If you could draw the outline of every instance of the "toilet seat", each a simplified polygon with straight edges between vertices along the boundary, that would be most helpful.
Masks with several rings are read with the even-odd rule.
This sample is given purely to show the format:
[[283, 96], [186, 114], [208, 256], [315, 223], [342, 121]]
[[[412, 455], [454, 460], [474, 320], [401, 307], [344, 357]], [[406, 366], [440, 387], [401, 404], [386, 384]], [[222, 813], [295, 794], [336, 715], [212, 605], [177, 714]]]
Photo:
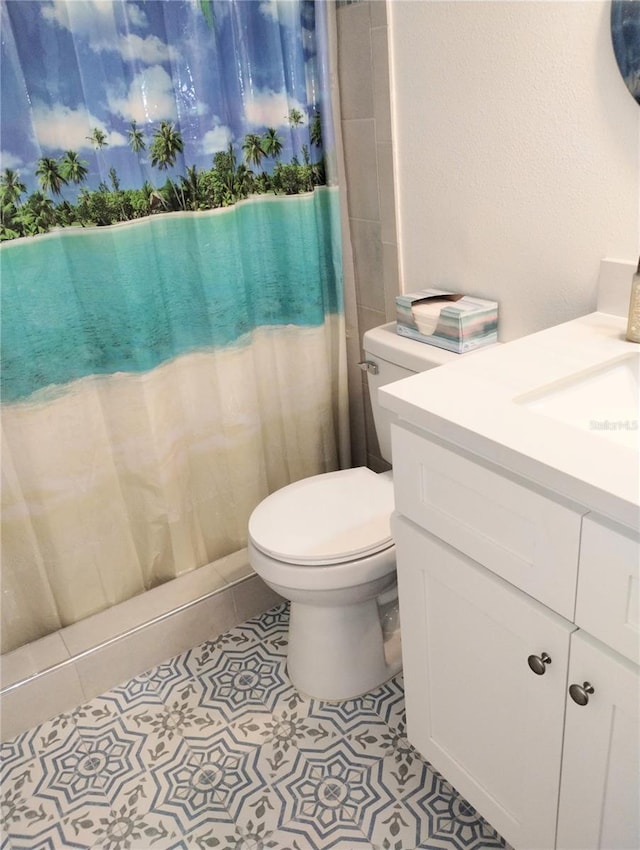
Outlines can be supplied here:
[[249, 537], [254, 546], [268, 556], [278, 561], [303, 567], [314, 567], [337, 564], [368, 557], [393, 546], [389, 522], [394, 506], [393, 484], [390, 475], [379, 475], [364, 466], [310, 477], [286, 486], [270, 495], [257, 506], [249, 521]]

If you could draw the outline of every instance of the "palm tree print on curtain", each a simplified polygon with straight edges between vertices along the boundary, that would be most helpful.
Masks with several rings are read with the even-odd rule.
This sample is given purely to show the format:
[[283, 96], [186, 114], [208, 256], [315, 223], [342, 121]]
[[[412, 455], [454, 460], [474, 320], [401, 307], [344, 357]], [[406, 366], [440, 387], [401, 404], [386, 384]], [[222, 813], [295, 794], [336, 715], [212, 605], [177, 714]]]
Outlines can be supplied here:
[[[290, 130], [289, 139], [283, 138], [276, 127], [248, 128], [246, 133], [236, 133], [237, 145], [228, 137], [231, 129], [219, 123], [215, 114], [211, 128], [198, 119], [197, 131], [225, 141], [219, 146], [221, 151], [231, 144], [222, 165], [224, 172], [232, 154], [239, 172], [230, 179], [228, 173], [216, 173], [216, 161], [185, 163], [181, 174], [175, 166], [184, 149], [183, 131], [179, 121], [164, 119], [154, 122], [150, 114], [132, 118], [127, 127], [109, 130], [106, 124], [87, 126], [87, 133], [76, 141], [83, 151], [67, 150], [55, 156], [43, 155], [22, 171], [35, 195], [30, 205], [37, 205], [40, 190], [54, 202], [37, 233], [61, 226], [102, 226], [167, 211], [209, 209], [230, 204], [254, 194], [297, 194], [326, 183], [320, 112], [312, 107], [291, 106], [283, 99], [280, 125]], [[22, 225], [11, 190], [3, 175], [0, 180], [3, 216], [0, 222], [0, 241], [37, 234]], [[201, 3], [199, 14], [201, 18], [200, 37], [204, 23], [209, 27], [205, 34], [213, 42], [216, 19], [222, 27], [230, 16], [231, 2]], [[138, 186], [127, 186], [118, 198], [109, 197], [121, 191], [116, 165], [106, 165], [111, 157], [122, 163], [125, 144], [136, 157]], [[55, 20], [59, 27], [72, 26], [76, 13], [68, 9], [69, 0], [55, 0], [53, 13], [46, 13], [46, 18]], [[130, 40], [137, 37], [132, 22], [144, 4], [131, 3], [118, 14]], [[133, 78], [143, 87], [166, 80], [163, 65], [156, 65]], [[267, 16], [278, 13], [284, 18], [293, 16], [286, 3], [272, 0]], [[63, 188], [71, 183], [78, 187], [85, 182], [95, 185], [76, 192], [74, 199], [62, 199]], [[78, 0], [87, 17], [95, 13], [95, 0]], [[8, 0], [9, 22], [16, 17], [15, 7], [20, 0]], [[228, 189], [218, 194], [207, 189], [211, 183], [224, 184]], [[175, 188], [188, 181], [191, 188], [188, 207], [185, 193]], [[247, 0], [249, 9], [259, 8], [258, 0]], [[190, 130], [193, 134], [194, 116], [187, 111]], [[92, 154], [91, 167], [81, 156], [86, 152]], [[270, 166], [256, 173], [252, 168], [259, 169], [264, 158]], [[156, 34], [145, 39], [157, 49]], [[5, 219], [14, 223], [16, 230], [5, 226]], [[281, 163], [282, 152], [288, 153], [288, 162]], [[172, 173], [158, 184], [162, 172]], [[293, 3], [298, 9], [313, 3]], [[113, 188], [113, 175], [117, 177], [118, 189]], [[132, 163], [126, 163], [126, 172], [131, 173]], [[201, 150], [191, 150], [202, 160]], [[168, 93], [160, 87], [159, 97]], [[312, 162], [310, 149], [317, 152]], [[145, 161], [139, 156], [148, 151]]]
[[210, 0], [203, 2], [148, 0], [10, 0], [2, 4], [2, 160], [0, 171], [2, 289], [3, 551], [3, 647], [10, 649], [244, 547], [250, 510], [268, 493], [296, 479], [348, 464], [339, 200], [327, 161], [332, 161], [333, 131], [328, 104], [325, 7], [309, 0]]

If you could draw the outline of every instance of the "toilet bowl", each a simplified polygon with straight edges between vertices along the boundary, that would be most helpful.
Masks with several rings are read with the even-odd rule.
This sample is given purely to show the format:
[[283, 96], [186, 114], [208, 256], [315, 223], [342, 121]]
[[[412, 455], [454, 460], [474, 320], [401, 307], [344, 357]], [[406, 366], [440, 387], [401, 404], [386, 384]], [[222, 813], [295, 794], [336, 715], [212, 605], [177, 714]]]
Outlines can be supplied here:
[[378, 475], [364, 467], [311, 477], [288, 486], [266, 498], [252, 514], [249, 524], [249, 562], [266, 583], [291, 603], [287, 671], [294, 686], [304, 694], [328, 700], [342, 700], [367, 692], [397, 673], [402, 666], [397, 639], [394, 654], [386, 653], [378, 599], [396, 587], [395, 550], [390, 533], [389, 520], [393, 507], [393, 483], [389, 473]]
[[[326, 700], [346, 700], [370, 691], [400, 671], [402, 665], [397, 617], [396, 556], [389, 523], [394, 504], [392, 473], [376, 473], [364, 467], [316, 475], [289, 485], [269, 495], [256, 508], [249, 519], [248, 561], [259, 576], [290, 603], [290, 616], [287, 672], [294, 686], [305, 695]], [[364, 334], [365, 361], [374, 419], [382, 457], [391, 462], [391, 415], [377, 404], [377, 389], [382, 385], [455, 360], [459, 355], [398, 336], [394, 322]]]

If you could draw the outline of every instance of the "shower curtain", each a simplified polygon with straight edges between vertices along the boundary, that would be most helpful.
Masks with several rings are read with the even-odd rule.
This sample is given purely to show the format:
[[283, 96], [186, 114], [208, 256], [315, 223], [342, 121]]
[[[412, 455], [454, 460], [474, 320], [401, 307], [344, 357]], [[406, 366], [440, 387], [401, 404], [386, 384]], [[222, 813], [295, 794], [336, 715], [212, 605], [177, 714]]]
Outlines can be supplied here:
[[305, 476], [349, 464], [340, 227], [327, 61], [325, 3], [306, 0], [33, 0], [2, 3], [1, 323], [2, 375], [2, 647], [5, 652], [245, 546], [249, 512], [269, 492]]

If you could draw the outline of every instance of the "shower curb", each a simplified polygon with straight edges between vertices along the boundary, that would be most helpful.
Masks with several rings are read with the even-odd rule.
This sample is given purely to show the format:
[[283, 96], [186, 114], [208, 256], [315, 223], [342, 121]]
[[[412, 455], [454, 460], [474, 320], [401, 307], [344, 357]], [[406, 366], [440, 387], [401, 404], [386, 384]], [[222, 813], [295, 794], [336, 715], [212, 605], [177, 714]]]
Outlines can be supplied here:
[[[282, 601], [247, 565], [249, 573], [158, 613], [94, 643], [88, 634], [82, 649], [82, 626], [90, 621], [89, 631], [105, 631], [104, 622], [108, 617], [113, 624], [118, 618], [118, 609], [125, 606], [140, 608], [142, 599], [160, 590], [168, 598], [166, 588], [176, 582], [189, 583], [190, 573], [68, 628], [74, 630], [73, 640], [65, 639], [64, 630], [16, 650], [0, 659], [0, 740], [4, 741], [60, 713], [68, 711], [119, 684], [194, 646], [211, 639]], [[59, 655], [67, 655], [39, 669], [33, 669], [35, 645], [47, 641], [56, 643]], [[32, 666], [32, 671], [21, 677], [18, 668]], [[7, 666], [15, 668], [6, 676]], [[215, 569], [213, 564], [200, 570]]]

